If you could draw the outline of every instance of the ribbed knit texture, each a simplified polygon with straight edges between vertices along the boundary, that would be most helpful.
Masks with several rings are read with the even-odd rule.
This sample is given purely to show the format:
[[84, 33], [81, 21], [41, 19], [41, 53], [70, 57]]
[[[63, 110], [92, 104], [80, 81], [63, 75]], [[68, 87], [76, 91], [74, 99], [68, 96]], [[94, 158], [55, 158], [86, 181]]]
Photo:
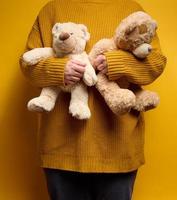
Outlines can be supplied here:
[[[107, 60], [108, 66], [108, 74], [109, 80], [116, 80], [121, 77], [123, 76], [127, 77], [127, 80], [136, 84], [142, 85], [146, 85], [151, 83], [163, 72], [166, 61], [166, 57], [162, 55], [161, 50], [160, 52], [159, 41], [158, 36], [156, 35], [153, 40], [151, 44], [153, 46], [153, 50], [147, 59], [142, 60], [134, 59], [136, 58], [132, 56], [131, 57], [129, 52], [118, 50], [120, 51], [114, 51], [105, 53]], [[119, 61], [117, 64], [117, 60]]]
[[[81, 121], [73, 118], [68, 112], [70, 97], [69, 93], [61, 93], [52, 112], [41, 114], [39, 118], [39, 145], [41, 157], [41, 167], [45, 167], [84, 172], [126, 172], [136, 169], [144, 163], [144, 123], [143, 114], [133, 111], [122, 116], [116, 116], [112, 113], [95, 87], [88, 88], [89, 96], [89, 105], [92, 115], [90, 119], [86, 121]], [[127, 17], [131, 13], [142, 9], [136, 2], [129, 0], [59, 0], [50, 2], [42, 8], [33, 26], [28, 38], [26, 51], [38, 47], [49, 47], [52, 43], [51, 28], [57, 22], [69, 22], [67, 21], [86, 24], [91, 34], [91, 40], [87, 43], [86, 51], [89, 52], [91, 48], [99, 39], [107, 37], [108, 38], [112, 37], [117, 26], [123, 18]], [[105, 53], [108, 64], [108, 78], [116, 81], [119, 77], [126, 76], [129, 81], [133, 83], [142, 85], [151, 83], [162, 73], [167, 59], [162, 55], [157, 36], [153, 42], [153, 51], [144, 61], [140, 61], [131, 54], [120, 50], [112, 52]], [[43, 87], [53, 85], [63, 85], [64, 68], [68, 58], [50, 58], [32, 67], [24, 65], [21, 59], [20, 60], [22, 71], [28, 80], [36, 87]]]

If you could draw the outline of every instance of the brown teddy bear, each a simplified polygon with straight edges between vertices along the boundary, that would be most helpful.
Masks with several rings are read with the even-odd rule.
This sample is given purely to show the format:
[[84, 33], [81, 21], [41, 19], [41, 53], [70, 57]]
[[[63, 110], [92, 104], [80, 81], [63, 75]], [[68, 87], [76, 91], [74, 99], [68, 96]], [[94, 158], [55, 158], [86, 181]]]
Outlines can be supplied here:
[[[152, 49], [150, 44], [156, 32], [157, 26], [156, 21], [152, 19], [149, 15], [142, 11], [138, 11], [133, 13], [123, 20], [122, 21], [116, 30], [114, 37], [109, 39], [102, 39], [97, 42], [93, 47], [89, 55], [91, 63], [93, 63], [93, 61], [97, 56], [106, 52], [120, 49], [132, 52], [137, 58], [142, 59], [149, 55]], [[135, 85], [133, 91], [127, 89], [130, 85], [126, 79], [122, 78], [116, 82], [114, 81], [109, 81], [106, 75], [100, 73], [97, 74], [98, 79], [97, 82], [96, 87], [101, 94], [104, 98], [106, 103], [115, 114], [123, 114], [133, 109], [140, 111], [145, 111], [156, 107], [159, 103], [159, 99], [158, 95], [154, 92], [143, 90], [139, 85]], [[124, 88], [121, 88], [121, 85], [124, 85]]]

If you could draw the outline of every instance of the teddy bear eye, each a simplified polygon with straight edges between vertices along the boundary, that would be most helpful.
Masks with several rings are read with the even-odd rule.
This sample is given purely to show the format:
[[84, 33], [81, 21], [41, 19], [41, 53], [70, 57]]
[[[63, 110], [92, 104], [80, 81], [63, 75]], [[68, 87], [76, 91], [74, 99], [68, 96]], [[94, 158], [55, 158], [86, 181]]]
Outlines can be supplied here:
[[70, 34], [71, 35], [73, 35], [72, 31]]

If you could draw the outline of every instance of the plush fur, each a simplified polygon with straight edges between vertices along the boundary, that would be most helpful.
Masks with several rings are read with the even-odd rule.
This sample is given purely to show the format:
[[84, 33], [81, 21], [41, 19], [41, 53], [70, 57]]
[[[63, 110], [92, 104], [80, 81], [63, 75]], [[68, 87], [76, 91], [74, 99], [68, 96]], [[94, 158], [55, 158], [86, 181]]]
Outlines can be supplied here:
[[35, 65], [41, 60], [51, 57], [62, 57], [66, 55], [70, 58], [86, 63], [85, 71], [83, 76], [83, 80], [73, 86], [51, 87], [46, 87], [42, 89], [40, 96], [33, 99], [28, 102], [28, 109], [31, 111], [36, 111], [40, 112], [45, 111], [50, 112], [54, 107], [58, 96], [61, 90], [67, 92], [71, 92], [71, 98], [70, 102], [69, 111], [72, 115], [78, 119], [86, 119], [90, 118], [91, 114], [88, 105], [88, 96], [87, 89], [86, 85], [91, 86], [95, 85], [97, 78], [95, 71], [91, 64], [85, 51], [84, 51], [86, 44], [90, 37], [86, 26], [82, 24], [77, 24], [70, 22], [66, 23], [56, 23], [52, 29], [53, 39], [53, 48], [45, 47], [47, 48], [36, 48], [24, 54], [23, 57], [24, 62], [29, 65]]
[[[150, 44], [157, 28], [157, 23], [147, 14], [141, 11], [139, 11], [130, 15], [122, 21], [116, 30], [114, 37], [109, 39], [102, 39], [95, 44], [89, 54], [90, 62], [91, 60], [91, 64], [95, 58], [99, 55], [104, 53], [104, 52], [116, 50], [120, 49], [132, 52], [137, 58], [145, 58], [150, 53], [152, 48]], [[156, 107], [159, 103], [159, 99], [158, 95], [154, 92], [144, 90], [139, 87], [138, 91], [132, 91], [125, 88], [129, 88], [129, 83], [124, 80], [125, 84], [123, 89], [118, 85], [119, 81], [117, 82], [109, 81], [106, 75], [99, 73], [97, 82], [96, 87], [101, 94], [104, 98], [106, 103], [115, 114], [124, 114], [132, 108], [138, 111], [145, 111]]]

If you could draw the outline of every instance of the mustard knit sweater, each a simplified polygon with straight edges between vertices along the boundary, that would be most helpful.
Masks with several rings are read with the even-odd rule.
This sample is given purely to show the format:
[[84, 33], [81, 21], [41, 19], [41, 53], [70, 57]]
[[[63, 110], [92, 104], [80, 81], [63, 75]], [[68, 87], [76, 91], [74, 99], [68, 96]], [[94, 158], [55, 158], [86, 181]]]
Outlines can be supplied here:
[[[94, 87], [88, 88], [89, 96], [89, 106], [92, 114], [91, 119], [83, 121], [75, 119], [68, 113], [70, 93], [61, 93], [53, 111], [49, 113], [43, 113], [39, 115], [39, 143], [41, 159], [41, 167], [45, 167], [83, 172], [127, 172], [136, 169], [144, 163], [144, 121], [142, 113], [132, 111], [122, 116], [115, 116], [108, 108], [100, 94]], [[41, 9], [29, 35], [27, 42], [26, 51], [38, 47], [51, 47], [52, 43], [52, 38], [51, 29], [56, 22], [69, 22], [67, 21], [86, 24], [91, 34], [91, 38], [85, 50], [89, 52], [94, 44], [100, 39], [112, 37], [116, 28], [122, 19], [126, 17], [131, 13], [142, 9], [140, 5], [134, 1], [130, 0], [56, 0], [50, 2]], [[130, 53], [121, 50], [112, 52], [105, 53], [108, 65], [108, 76], [109, 80], [117, 80], [123, 76], [130, 82], [134, 84], [144, 85], [152, 83], [163, 71], [166, 63], [166, 57], [161, 53], [157, 35], [152, 43], [153, 49], [152, 53], [143, 61], [138, 60]], [[63, 85], [64, 72], [64, 68], [68, 58], [50, 58], [40, 62], [34, 66], [26, 66], [20, 57], [20, 64], [22, 72], [30, 83], [36, 87], [40, 88], [53, 85]]]

